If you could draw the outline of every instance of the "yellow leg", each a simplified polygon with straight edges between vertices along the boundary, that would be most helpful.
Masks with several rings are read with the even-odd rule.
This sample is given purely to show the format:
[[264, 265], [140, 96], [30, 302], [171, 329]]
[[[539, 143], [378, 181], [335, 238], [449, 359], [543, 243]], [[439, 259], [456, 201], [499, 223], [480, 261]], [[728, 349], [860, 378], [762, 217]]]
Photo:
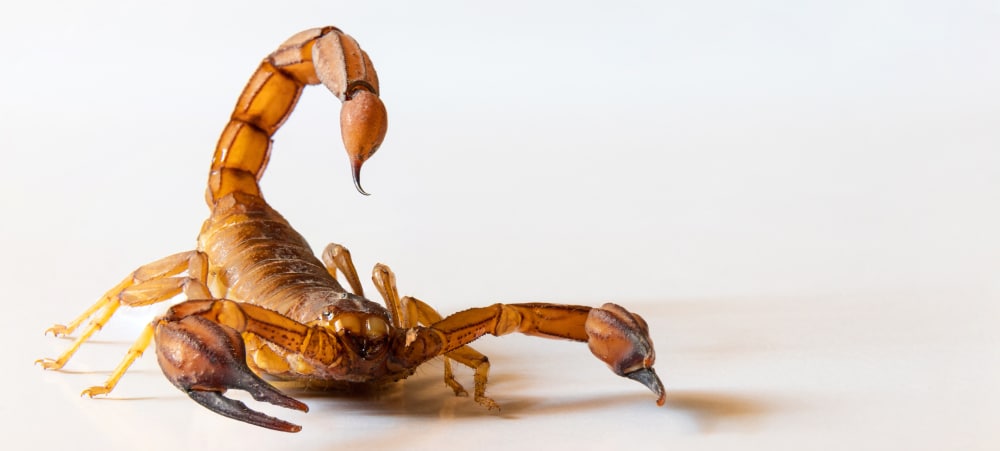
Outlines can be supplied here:
[[[210, 299], [211, 295], [204, 283], [190, 277], [173, 277], [165, 279], [156, 279], [130, 287], [121, 293], [121, 297], [125, 305], [133, 306], [146, 305], [162, 301], [173, 297], [183, 291], [188, 299]], [[150, 322], [130, 348], [123, 359], [111, 374], [102, 386], [94, 386], [84, 390], [80, 395], [94, 396], [110, 393], [124, 374], [137, 358], [141, 357], [152, 341], [154, 330], [154, 323]]]
[[403, 302], [403, 300], [399, 297], [394, 274], [388, 266], [379, 263], [374, 266], [372, 276], [372, 280], [377, 290], [383, 298], [385, 304], [390, 313], [391, 318], [395, 327], [402, 328], [407, 328], [416, 326], [419, 321], [418, 314], [415, 307]]
[[322, 260], [329, 274], [336, 280], [338, 270], [344, 275], [352, 289], [353, 293], [359, 296], [364, 296], [363, 289], [349, 250], [338, 244], [334, 243], [330, 243], [324, 250], [322, 254]]
[[132, 284], [133, 276], [131, 274], [110, 290], [101, 298], [81, 314], [66, 325], [56, 324], [46, 330], [45, 334], [52, 333], [56, 336], [66, 336], [71, 334], [85, 321], [91, 317], [94, 313], [108, 305], [118, 293]]
[[[485, 395], [485, 390], [487, 383], [490, 366], [488, 357], [466, 344], [460, 348], [445, 354], [445, 383], [454, 390], [457, 396], [467, 396], [467, 392], [455, 378], [452, 372], [449, 358], [474, 370], [474, 398], [476, 402], [490, 409], [499, 409], [499, 405], [493, 400]], [[407, 296], [402, 299], [404, 303], [414, 305], [419, 315], [420, 323], [424, 325], [431, 325], [442, 320], [442, 316], [433, 308], [417, 298]]]
[[[474, 400], [481, 405], [490, 409], [499, 409], [499, 405], [491, 398], [487, 397], [485, 393], [490, 367], [489, 359], [484, 355], [467, 345], [454, 351], [445, 354], [457, 362], [474, 370]], [[446, 383], [449, 376], [446, 374]]]
[[[118, 300], [113, 298], [97, 304], [97, 308], [103, 308], [101, 315], [95, 318], [79, 337], [56, 359], [45, 358], [34, 361], [37, 364], [41, 364], [44, 369], [58, 369], [62, 368], [84, 342], [88, 340], [95, 332], [103, 327], [115, 312], [120, 304]], [[89, 311], [96, 310], [93, 306]]]
[[[384, 299], [388, 309], [393, 313], [393, 319], [396, 327], [411, 328], [420, 325], [429, 326], [442, 320], [442, 316], [431, 306], [418, 299], [409, 296], [399, 297], [394, 274], [389, 267], [383, 264], [377, 264], [373, 272], [373, 282]], [[500, 408], [495, 402], [484, 394], [488, 377], [489, 367], [488, 358], [471, 347], [467, 345], [448, 353], [444, 357], [444, 383], [454, 391], [457, 396], [468, 396], [467, 392], [454, 376], [451, 359], [471, 368], [475, 371], [474, 378], [475, 383], [474, 398], [480, 404], [491, 409]]]
[[[151, 304], [169, 299], [184, 291], [190, 296], [201, 297], [212, 297], [204, 283], [207, 273], [207, 261], [204, 255], [197, 251], [189, 251], [172, 255], [140, 267], [109, 291], [97, 302], [67, 325], [56, 325], [48, 329], [57, 335], [66, 335], [72, 333], [81, 324], [99, 311], [98, 316], [94, 318], [75, 341], [56, 359], [43, 358], [36, 361], [46, 369], [61, 369], [79, 348], [86, 341], [106, 324], [121, 305], [136, 306]], [[187, 270], [189, 277], [171, 277]]]
[[110, 393], [127, 370], [136, 359], [141, 356], [152, 340], [154, 330], [153, 323], [149, 323], [145, 328], [129, 350], [125, 357], [114, 370], [103, 386], [94, 386], [84, 390], [81, 394], [91, 397], [98, 395]]

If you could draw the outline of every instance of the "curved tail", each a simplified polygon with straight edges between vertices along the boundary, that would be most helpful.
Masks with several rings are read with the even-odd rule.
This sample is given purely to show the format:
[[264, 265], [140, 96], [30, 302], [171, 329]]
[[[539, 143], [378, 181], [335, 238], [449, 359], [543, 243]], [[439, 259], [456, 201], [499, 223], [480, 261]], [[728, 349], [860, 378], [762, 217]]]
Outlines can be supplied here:
[[226, 195], [237, 191], [260, 196], [259, 180], [268, 162], [272, 137], [292, 112], [304, 87], [322, 83], [342, 101], [341, 119], [342, 139], [350, 157], [356, 188], [365, 195], [360, 184], [360, 167], [379, 148], [387, 129], [387, 113], [379, 97], [378, 78], [369, 58], [353, 38], [333, 26], [306, 30], [294, 35], [261, 62], [240, 96], [229, 121], [220, 138], [213, 157], [206, 198], [210, 206]]

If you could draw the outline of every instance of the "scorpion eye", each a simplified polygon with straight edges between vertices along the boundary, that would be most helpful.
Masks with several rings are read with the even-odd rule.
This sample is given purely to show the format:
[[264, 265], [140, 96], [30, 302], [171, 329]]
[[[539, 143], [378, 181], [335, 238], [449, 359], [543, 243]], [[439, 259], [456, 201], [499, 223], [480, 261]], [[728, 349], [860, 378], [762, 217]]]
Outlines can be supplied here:
[[330, 321], [332, 320], [334, 315], [332, 313], [328, 311], [324, 311], [322, 314], [322, 318], [326, 321]]

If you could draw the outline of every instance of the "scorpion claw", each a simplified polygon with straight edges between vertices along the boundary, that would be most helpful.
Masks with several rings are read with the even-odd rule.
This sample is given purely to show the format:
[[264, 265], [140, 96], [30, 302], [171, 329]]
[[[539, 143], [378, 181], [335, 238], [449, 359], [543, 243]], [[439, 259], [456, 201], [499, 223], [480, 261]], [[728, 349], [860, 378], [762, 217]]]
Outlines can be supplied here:
[[643, 368], [624, 375], [623, 376], [641, 383], [659, 397], [656, 402], [658, 406], [664, 405], [666, 397], [665, 390], [658, 376], [652, 368]]
[[655, 359], [652, 341], [649, 336], [647, 323], [639, 315], [632, 313], [620, 306], [612, 303], [606, 303], [602, 307], [591, 310], [585, 324], [585, 329], [589, 338], [588, 345], [593, 354], [608, 365], [613, 372], [619, 375], [639, 382], [651, 390], [658, 397], [656, 403], [661, 406], [665, 403], [665, 392], [662, 383], [652, 367]]
[[162, 320], [156, 327], [157, 357], [164, 374], [173, 384], [200, 404], [219, 414], [255, 425], [288, 432], [297, 432], [300, 427], [252, 410], [239, 401], [226, 398], [221, 394], [230, 388], [244, 390], [253, 396], [255, 400], [305, 412], [309, 408], [303, 403], [283, 394], [251, 371], [246, 363], [245, 345], [239, 333], [231, 328], [197, 316], [189, 316], [171, 320]]
[[[191, 390], [186, 393], [195, 401], [205, 407], [221, 415], [258, 426], [285, 432], [297, 432], [301, 431], [301, 426], [278, 419], [248, 408], [243, 402], [224, 397], [221, 392]], [[307, 410], [302, 403], [302, 410]]]
[[255, 400], [268, 403], [279, 406], [304, 412], [308, 412], [308, 406], [297, 400], [284, 394], [252, 373], [246, 373], [242, 380], [234, 384], [234, 388], [242, 389], [252, 395]]

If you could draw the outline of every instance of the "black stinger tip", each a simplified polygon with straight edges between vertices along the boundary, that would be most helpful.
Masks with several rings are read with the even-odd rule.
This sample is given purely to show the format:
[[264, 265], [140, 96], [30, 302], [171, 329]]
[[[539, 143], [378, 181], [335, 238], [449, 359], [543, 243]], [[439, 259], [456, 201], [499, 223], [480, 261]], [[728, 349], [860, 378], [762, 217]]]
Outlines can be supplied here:
[[361, 160], [354, 160], [352, 163], [352, 174], [353, 180], [357, 190], [363, 195], [368, 196], [371, 195], [365, 191], [362, 187], [360, 181], [360, 175], [361, 167], [363, 163]]

